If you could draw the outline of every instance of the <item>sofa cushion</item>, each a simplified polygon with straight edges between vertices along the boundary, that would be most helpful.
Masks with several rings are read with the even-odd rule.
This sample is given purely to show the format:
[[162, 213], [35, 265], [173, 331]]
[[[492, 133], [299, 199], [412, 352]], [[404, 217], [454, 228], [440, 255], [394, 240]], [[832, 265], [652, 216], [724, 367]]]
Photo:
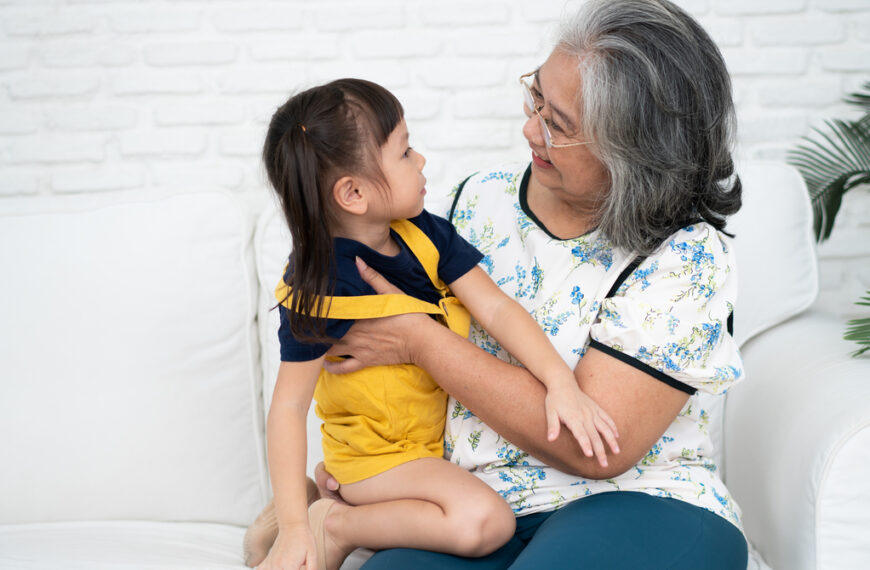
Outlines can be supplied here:
[[248, 524], [262, 505], [266, 495], [255, 322], [256, 287], [250, 243], [251, 227], [240, 204], [228, 193], [214, 191], [173, 193], [151, 191], [102, 196], [87, 195], [3, 200], [0, 209], [0, 266], [5, 268], [0, 287], [0, 359], [3, 369], [0, 396], [0, 452], [4, 467], [0, 471], [0, 524], [73, 520], [130, 519]]
[[[60, 569], [103, 570], [248, 570], [243, 562], [242, 547], [244, 528], [226, 525], [195, 523], [164, 523], [133, 521], [98, 521], [92, 522], [50, 523], [19, 525], [0, 525], [0, 570], [55, 570]], [[351, 554], [342, 565], [340, 570], [357, 570], [373, 552], [359, 548]]]
[[244, 528], [226, 525], [194, 523], [167, 523], [128, 521], [104, 522], [100, 521], [0, 526], [0, 568], [23, 570], [54, 570], [59, 568], [97, 570], [128, 568], [155, 570], [171, 570], [220, 569], [243, 570], [242, 540]]
[[812, 304], [818, 293], [818, 274], [815, 245], [812, 233], [812, 211], [805, 184], [798, 171], [784, 162], [760, 161], [745, 161], [737, 166], [743, 186], [743, 208], [729, 219], [727, 230], [736, 234], [735, 245], [737, 253], [739, 289], [734, 321], [736, 339], [741, 346], [750, 338], [800, 313]]

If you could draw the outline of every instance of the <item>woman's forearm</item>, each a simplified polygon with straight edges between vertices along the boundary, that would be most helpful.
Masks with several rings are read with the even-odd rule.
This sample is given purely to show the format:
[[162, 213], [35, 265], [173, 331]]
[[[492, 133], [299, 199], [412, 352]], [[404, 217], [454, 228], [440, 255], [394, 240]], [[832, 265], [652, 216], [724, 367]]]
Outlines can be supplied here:
[[604, 473], [595, 459], [584, 456], [577, 443], [568, 430], [563, 430], [558, 439], [552, 442], [547, 441], [547, 426], [545, 412], [546, 388], [528, 371], [500, 360], [433, 321], [433, 325], [417, 331], [419, 340], [409, 339], [410, 344], [420, 348], [411, 350], [413, 362], [427, 371], [439, 385], [498, 433], [515, 445], [548, 464], [565, 472], [592, 478], [608, 477], [616, 474]]

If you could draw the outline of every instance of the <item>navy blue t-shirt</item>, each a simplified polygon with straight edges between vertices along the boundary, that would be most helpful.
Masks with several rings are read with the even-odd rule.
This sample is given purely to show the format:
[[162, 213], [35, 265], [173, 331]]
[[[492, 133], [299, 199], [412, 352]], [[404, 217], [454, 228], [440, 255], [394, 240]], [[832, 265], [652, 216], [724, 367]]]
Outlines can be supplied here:
[[[355, 257], [359, 256], [366, 264], [380, 273], [405, 293], [436, 305], [442, 296], [432, 283], [421, 264], [395, 231], [391, 230], [391, 234], [402, 250], [395, 256], [385, 256], [357, 241], [345, 238], [335, 238], [334, 243], [337, 273], [333, 296], [351, 296], [372, 295], [376, 292], [360, 277], [355, 264]], [[439, 252], [438, 275], [444, 283], [449, 284], [468, 272], [482, 259], [483, 255], [456, 232], [454, 227], [445, 219], [431, 214], [424, 210], [420, 215], [410, 220], [427, 235]], [[282, 361], [308, 361], [322, 356], [329, 348], [330, 344], [299, 341], [292, 335], [288, 318], [289, 310], [280, 304], [280, 319], [279, 336]], [[327, 319], [326, 335], [339, 340], [355, 321], [346, 319]]]

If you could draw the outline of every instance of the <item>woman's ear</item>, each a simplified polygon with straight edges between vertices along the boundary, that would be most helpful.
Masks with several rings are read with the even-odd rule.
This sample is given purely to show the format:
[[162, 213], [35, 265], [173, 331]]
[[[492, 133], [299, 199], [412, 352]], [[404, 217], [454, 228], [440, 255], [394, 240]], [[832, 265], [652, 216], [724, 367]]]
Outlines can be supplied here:
[[334, 184], [333, 191], [333, 197], [338, 207], [347, 212], [352, 214], [359, 215], [365, 214], [368, 208], [367, 200], [363, 191], [362, 192], [360, 181], [353, 177], [349, 176], [343, 176]]

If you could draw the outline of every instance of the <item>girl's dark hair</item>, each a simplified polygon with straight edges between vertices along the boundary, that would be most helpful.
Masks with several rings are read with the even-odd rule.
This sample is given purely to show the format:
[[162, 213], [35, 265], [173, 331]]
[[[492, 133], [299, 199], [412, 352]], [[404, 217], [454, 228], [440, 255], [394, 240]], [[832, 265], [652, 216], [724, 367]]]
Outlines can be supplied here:
[[285, 280], [293, 289], [288, 317], [293, 335], [300, 340], [326, 340], [326, 320], [317, 317], [324, 308], [324, 297], [332, 294], [330, 282], [334, 283], [335, 268], [333, 247], [335, 203], [332, 198], [333, 185], [343, 176], [352, 175], [383, 182], [380, 166], [380, 150], [403, 117], [403, 108], [397, 99], [386, 89], [372, 82], [359, 79], [341, 79], [297, 93], [276, 110], [269, 124], [263, 151], [263, 160], [270, 183], [278, 196], [291, 234], [293, 249]]

